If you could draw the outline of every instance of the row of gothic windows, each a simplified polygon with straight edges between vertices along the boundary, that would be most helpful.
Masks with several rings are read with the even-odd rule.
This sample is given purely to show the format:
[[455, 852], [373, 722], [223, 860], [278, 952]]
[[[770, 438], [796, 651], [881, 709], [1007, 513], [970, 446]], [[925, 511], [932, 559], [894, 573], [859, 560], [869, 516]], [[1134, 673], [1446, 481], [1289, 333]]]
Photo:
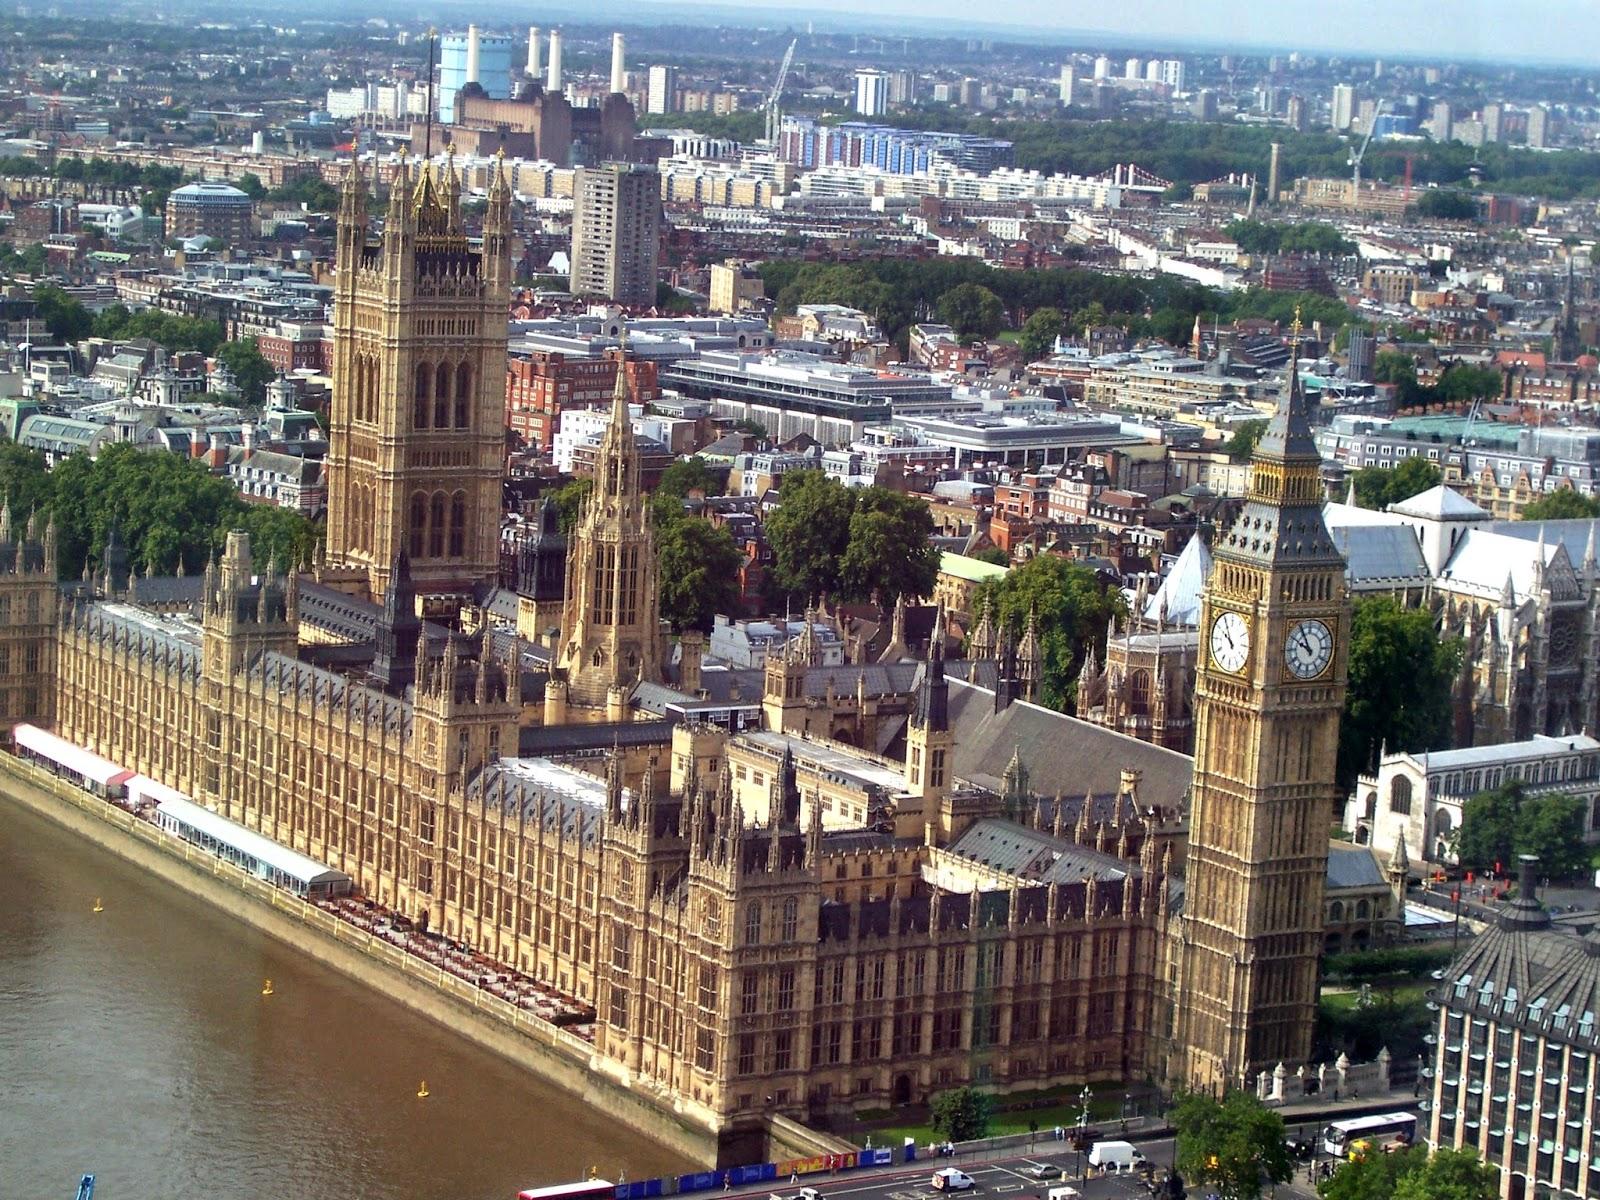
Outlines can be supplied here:
[[465, 491], [458, 491], [449, 496], [440, 490], [430, 496], [420, 492], [412, 494], [409, 509], [409, 554], [412, 559], [451, 557], [461, 557], [465, 552], [467, 513], [467, 500]]
[[413, 416], [413, 429], [469, 429], [472, 423], [472, 369], [469, 363], [462, 362], [453, 367], [448, 362], [435, 364], [421, 363], [416, 369]]
[[358, 353], [354, 358], [351, 394], [351, 405], [353, 420], [372, 423], [378, 419], [379, 365], [375, 354]]
[[350, 489], [346, 521], [348, 533], [347, 543], [352, 549], [369, 552], [373, 550], [372, 541], [375, 517], [375, 486], [368, 484], [354, 483]]

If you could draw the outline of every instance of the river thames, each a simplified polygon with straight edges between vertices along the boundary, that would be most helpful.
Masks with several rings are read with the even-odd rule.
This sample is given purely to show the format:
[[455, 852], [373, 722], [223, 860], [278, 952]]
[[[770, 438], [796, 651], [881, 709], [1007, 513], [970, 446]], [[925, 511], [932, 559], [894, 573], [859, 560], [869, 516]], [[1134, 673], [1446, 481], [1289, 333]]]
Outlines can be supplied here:
[[[97, 1174], [96, 1200], [196, 1197], [291, 1200], [510, 1200], [520, 1188], [581, 1178], [594, 1169], [604, 1177], [636, 1179], [691, 1167], [683, 1158], [431, 1023], [0, 799], [0, 1195], [9, 1200], [70, 1200], [81, 1173]], [[416, 1098], [423, 1079], [432, 1095]], [[259, 994], [270, 977], [274, 995]]]

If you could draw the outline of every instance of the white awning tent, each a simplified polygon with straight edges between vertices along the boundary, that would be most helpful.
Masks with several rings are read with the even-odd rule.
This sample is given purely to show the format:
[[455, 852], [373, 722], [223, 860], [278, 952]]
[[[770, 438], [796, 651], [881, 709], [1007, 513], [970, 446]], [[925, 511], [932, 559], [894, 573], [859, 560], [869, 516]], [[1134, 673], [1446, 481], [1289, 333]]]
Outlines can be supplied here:
[[162, 827], [192, 840], [193, 835], [201, 835], [234, 851], [309, 888], [319, 885], [337, 885], [349, 882], [349, 876], [267, 838], [174, 793], [160, 801], [157, 807], [157, 818]]
[[63, 738], [32, 725], [23, 723], [13, 728], [13, 744], [106, 789], [122, 785], [133, 775], [131, 771]]

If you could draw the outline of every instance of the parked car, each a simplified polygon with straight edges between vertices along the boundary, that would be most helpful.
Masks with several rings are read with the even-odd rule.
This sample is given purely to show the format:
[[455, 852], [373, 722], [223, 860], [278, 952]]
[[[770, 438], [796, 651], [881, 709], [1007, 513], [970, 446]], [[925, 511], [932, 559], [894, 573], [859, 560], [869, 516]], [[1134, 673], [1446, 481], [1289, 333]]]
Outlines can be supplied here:
[[1059, 1167], [1045, 1163], [1038, 1163], [1026, 1169], [1023, 1173], [1030, 1178], [1038, 1180], [1047, 1180], [1056, 1178], [1062, 1173]]
[[931, 1185], [935, 1190], [946, 1191], [960, 1191], [972, 1189], [975, 1185], [974, 1179], [964, 1172], [954, 1168], [943, 1168], [933, 1173]]

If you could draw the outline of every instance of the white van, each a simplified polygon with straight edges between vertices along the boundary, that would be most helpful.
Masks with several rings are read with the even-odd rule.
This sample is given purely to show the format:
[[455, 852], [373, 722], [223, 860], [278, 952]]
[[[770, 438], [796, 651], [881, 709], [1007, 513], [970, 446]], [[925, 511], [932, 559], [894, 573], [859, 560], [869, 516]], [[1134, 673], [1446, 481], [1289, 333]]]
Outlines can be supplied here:
[[971, 1176], [955, 1168], [943, 1168], [934, 1173], [931, 1180], [931, 1185], [935, 1190], [948, 1191], [959, 1191], [971, 1189], [975, 1186], [975, 1182]]
[[1094, 1144], [1090, 1151], [1088, 1160], [1090, 1165], [1114, 1173], [1129, 1172], [1136, 1171], [1146, 1163], [1146, 1159], [1142, 1152], [1127, 1141], [1102, 1141]]
[[1081, 1200], [1081, 1193], [1075, 1188], [1069, 1186], [1051, 1187], [1047, 1193], [1046, 1200]]

